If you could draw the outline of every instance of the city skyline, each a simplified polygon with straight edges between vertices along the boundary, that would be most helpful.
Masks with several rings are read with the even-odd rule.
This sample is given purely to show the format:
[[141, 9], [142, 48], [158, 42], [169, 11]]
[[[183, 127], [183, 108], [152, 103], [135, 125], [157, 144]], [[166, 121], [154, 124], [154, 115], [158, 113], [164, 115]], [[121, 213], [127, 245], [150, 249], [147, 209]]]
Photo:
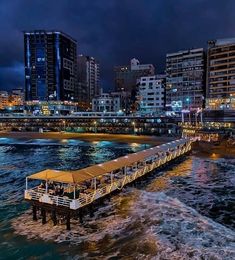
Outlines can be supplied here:
[[[197, 47], [206, 47], [208, 39], [230, 38], [234, 36], [232, 11], [235, 4], [232, 0], [225, 3], [218, 1], [213, 1], [213, 7], [210, 1], [189, 1], [181, 0], [176, 4], [171, 1], [152, 1], [147, 4], [143, 1], [135, 1], [135, 11], [132, 11], [132, 1], [112, 1], [106, 2], [102, 1], [82, 2], [71, 1], [69, 6], [63, 1], [51, 2], [40, 1], [32, 3], [26, 1], [14, 2], [1, 1], [1, 17], [3, 26], [0, 31], [3, 36], [0, 47], [0, 90], [9, 90], [18, 86], [24, 86], [23, 31], [37, 29], [57, 29], [67, 33], [78, 41], [78, 54], [90, 55], [96, 57], [101, 63], [101, 86], [106, 90], [112, 90], [114, 86], [114, 76], [113, 69], [114, 65], [128, 64], [130, 59], [134, 57], [138, 58], [141, 63], [154, 63], [157, 73], [163, 72], [165, 68], [165, 57], [166, 53]], [[50, 12], [53, 8], [53, 17]]]

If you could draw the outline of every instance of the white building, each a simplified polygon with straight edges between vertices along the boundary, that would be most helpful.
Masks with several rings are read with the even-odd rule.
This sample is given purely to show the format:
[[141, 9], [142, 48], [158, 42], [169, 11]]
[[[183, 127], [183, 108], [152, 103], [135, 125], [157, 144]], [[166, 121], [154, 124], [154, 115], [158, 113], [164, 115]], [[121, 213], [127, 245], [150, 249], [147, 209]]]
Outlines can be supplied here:
[[95, 112], [119, 112], [121, 109], [121, 103], [120, 96], [116, 95], [112, 95], [112, 93], [100, 93], [102, 94], [92, 99], [92, 111]]
[[163, 111], [164, 107], [164, 97], [165, 93], [163, 81], [162, 80], [157, 78], [157, 76], [149, 76], [147, 77], [141, 77], [139, 80], [139, 87], [137, 95], [137, 101], [139, 106], [139, 110], [140, 114], [146, 115], [146, 114], [150, 115], [157, 114]]

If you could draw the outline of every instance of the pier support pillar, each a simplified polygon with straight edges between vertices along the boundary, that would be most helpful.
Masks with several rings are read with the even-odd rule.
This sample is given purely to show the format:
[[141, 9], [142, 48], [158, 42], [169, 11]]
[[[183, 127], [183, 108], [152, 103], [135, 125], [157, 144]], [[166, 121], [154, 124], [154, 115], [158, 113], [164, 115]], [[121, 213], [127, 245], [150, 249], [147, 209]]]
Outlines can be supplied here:
[[82, 209], [80, 209], [78, 215], [79, 213], [79, 220], [82, 225], [83, 222], [83, 214]]
[[94, 217], [93, 206], [91, 204], [89, 207], [89, 213], [90, 217]]
[[37, 207], [33, 205], [33, 220], [36, 221], [37, 221]]
[[52, 218], [54, 226], [58, 225], [57, 224], [57, 219], [56, 212], [54, 209], [52, 212]]
[[68, 213], [66, 217], [66, 228], [67, 230], [71, 230], [70, 221], [70, 213]]
[[111, 195], [109, 193], [106, 197], [109, 202], [111, 201]]
[[42, 208], [41, 210], [42, 218], [42, 224], [46, 224], [46, 210]]

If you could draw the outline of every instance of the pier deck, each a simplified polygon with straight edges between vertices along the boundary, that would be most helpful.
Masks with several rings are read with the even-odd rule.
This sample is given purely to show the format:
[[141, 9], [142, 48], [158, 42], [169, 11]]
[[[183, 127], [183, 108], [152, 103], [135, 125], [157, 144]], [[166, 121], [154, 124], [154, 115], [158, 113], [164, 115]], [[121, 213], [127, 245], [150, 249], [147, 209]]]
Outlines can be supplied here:
[[[29, 201], [39, 203], [46, 206], [50, 206], [55, 209], [61, 207], [70, 211], [77, 211], [86, 206], [103, 197], [108, 195], [117, 190], [121, 190], [126, 185], [145, 175], [153, 170], [182, 155], [190, 151], [192, 140], [184, 138], [182, 139], [171, 142], [135, 153], [124, 156], [101, 164], [95, 165], [76, 171], [69, 171], [45, 170], [27, 177], [26, 180], [26, 189], [24, 194], [24, 198]], [[29, 188], [28, 180], [41, 180], [43, 183], [35, 187]]]

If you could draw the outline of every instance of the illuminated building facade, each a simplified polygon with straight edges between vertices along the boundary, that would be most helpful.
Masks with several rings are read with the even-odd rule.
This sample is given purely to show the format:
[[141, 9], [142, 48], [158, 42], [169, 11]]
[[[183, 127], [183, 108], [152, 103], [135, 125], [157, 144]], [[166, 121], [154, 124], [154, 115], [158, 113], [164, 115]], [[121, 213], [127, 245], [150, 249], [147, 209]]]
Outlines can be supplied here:
[[137, 96], [137, 100], [139, 105], [138, 110], [141, 114], [149, 114], [153, 115], [157, 113], [162, 112], [164, 108], [164, 86], [161, 79], [158, 79], [157, 76], [150, 76], [146, 77], [141, 77], [139, 81], [139, 84]]
[[1, 110], [6, 108], [8, 105], [9, 98], [8, 93], [7, 91], [0, 91], [0, 108]]
[[111, 93], [101, 93], [100, 95], [92, 99], [92, 111], [97, 112], [119, 112], [121, 109], [121, 100], [119, 96]]
[[136, 86], [137, 80], [143, 76], [150, 76], [155, 74], [155, 69], [153, 65], [151, 64], [140, 64], [139, 60], [132, 58], [130, 64], [131, 65], [117, 66], [114, 68], [115, 76], [115, 91], [127, 91], [131, 93], [131, 92], [136, 90]]
[[6, 91], [0, 91], [0, 108], [1, 110], [10, 109], [13, 107], [18, 106], [22, 106], [24, 102], [23, 97], [23, 96], [18, 93], [15, 93], [14, 90], [10, 93], [9, 93]]
[[191, 49], [174, 53], [168, 54], [166, 56], [166, 107], [170, 110], [177, 111], [181, 111], [182, 109], [195, 110], [203, 107], [205, 90], [205, 56], [203, 48], [198, 48], [196, 49]]
[[35, 100], [47, 101], [50, 100], [72, 101], [77, 99], [77, 42], [69, 36], [61, 32], [53, 31], [36, 30], [34, 31], [24, 32], [25, 65], [25, 97], [26, 101]]
[[94, 58], [89, 56], [79, 55], [78, 58], [78, 98], [79, 102], [82, 102], [90, 104], [90, 103], [94, 97], [100, 94], [100, 66], [98, 61]]
[[230, 39], [223, 39], [211, 41], [208, 42], [207, 61], [207, 89], [206, 98], [207, 96], [206, 104], [206, 108], [211, 109], [235, 109], [235, 37]]

